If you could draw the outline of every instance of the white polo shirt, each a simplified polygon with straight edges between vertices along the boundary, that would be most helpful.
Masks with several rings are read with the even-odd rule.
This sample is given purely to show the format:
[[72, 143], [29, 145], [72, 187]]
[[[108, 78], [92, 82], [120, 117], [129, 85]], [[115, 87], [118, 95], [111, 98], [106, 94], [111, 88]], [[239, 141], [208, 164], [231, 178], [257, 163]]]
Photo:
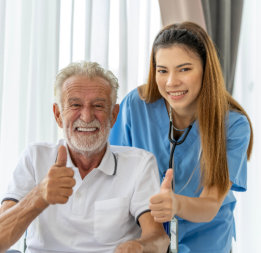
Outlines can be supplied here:
[[[78, 169], [73, 164], [68, 152], [67, 167], [72, 167], [75, 172], [76, 185], [73, 189], [73, 194], [66, 204], [58, 204], [49, 206], [32, 222], [27, 231], [27, 252], [33, 253], [56, 252], [102, 252], [106, 253], [113, 252], [115, 248], [119, 243], [139, 237], [141, 233], [141, 229], [137, 224], [137, 220], [142, 213], [148, 211], [149, 199], [151, 196], [159, 192], [160, 186], [157, 164], [153, 155], [147, 151], [131, 147], [110, 146], [108, 143], [106, 152], [98, 168], [93, 169], [82, 181]], [[34, 187], [41, 182], [46, 175], [50, 167], [55, 163], [59, 145], [66, 145], [65, 140], [60, 140], [57, 145], [45, 143], [35, 144], [28, 147], [23, 154], [15, 170], [7, 192], [4, 197], [5, 198], [20, 200]]]

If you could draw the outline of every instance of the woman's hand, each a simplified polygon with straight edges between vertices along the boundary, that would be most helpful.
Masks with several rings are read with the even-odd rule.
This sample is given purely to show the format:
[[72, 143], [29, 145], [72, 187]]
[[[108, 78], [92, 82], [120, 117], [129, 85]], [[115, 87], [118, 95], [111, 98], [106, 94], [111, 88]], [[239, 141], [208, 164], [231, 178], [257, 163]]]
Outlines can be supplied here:
[[161, 185], [160, 192], [160, 193], [155, 195], [151, 197], [150, 201], [150, 205], [151, 215], [155, 218], [153, 219], [157, 222], [163, 223], [164, 222], [171, 221], [172, 217], [177, 213], [178, 207], [178, 203], [177, 199], [174, 194], [172, 188], [173, 171], [172, 169], [168, 169], [166, 173], [165, 177]]
[[[166, 173], [165, 178], [162, 183], [160, 193], [155, 195], [151, 197], [150, 202], [150, 206], [151, 214], [154, 218], [155, 221], [161, 223], [169, 221], [176, 215], [183, 219], [187, 220], [191, 222], [209, 222], [215, 217], [219, 210], [226, 196], [227, 192], [222, 195], [220, 195], [216, 186], [213, 186], [209, 188], [205, 187], [202, 190], [199, 197], [191, 197], [180, 195], [173, 193], [172, 188], [172, 184], [173, 172], [170, 168]], [[232, 186], [232, 182], [230, 182], [230, 187]]]

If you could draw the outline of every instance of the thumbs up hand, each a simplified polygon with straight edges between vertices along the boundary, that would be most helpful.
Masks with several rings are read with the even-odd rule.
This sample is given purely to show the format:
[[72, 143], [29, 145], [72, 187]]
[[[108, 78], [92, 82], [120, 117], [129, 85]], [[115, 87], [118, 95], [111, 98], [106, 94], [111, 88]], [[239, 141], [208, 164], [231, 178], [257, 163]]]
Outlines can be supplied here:
[[58, 154], [56, 162], [49, 170], [47, 175], [39, 185], [40, 189], [41, 195], [46, 204], [62, 204], [66, 203], [73, 192], [73, 186], [75, 185], [74, 172], [72, 168], [66, 167], [67, 157], [67, 152], [65, 146], [60, 146], [58, 150]]
[[173, 171], [172, 169], [168, 169], [165, 175], [165, 177], [161, 185], [160, 192], [157, 194], [151, 197], [150, 202], [150, 206], [151, 214], [156, 222], [160, 222], [161, 223], [166, 222], [171, 220], [173, 216], [177, 213], [177, 200], [174, 193], [173, 194], [172, 187]]
[[169, 191], [167, 192], [171, 191], [172, 193], [172, 187], [173, 173], [173, 169], [168, 169], [166, 172], [164, 180], [163, 180], [161, 185], [160, 192], [164, 192]]

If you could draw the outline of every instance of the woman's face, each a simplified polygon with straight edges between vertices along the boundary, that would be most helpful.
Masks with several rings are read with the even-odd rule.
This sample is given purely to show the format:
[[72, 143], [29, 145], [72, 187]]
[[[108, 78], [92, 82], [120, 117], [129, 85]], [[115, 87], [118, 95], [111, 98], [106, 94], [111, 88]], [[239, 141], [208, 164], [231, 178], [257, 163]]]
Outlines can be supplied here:
[[155, 55], [156, 67], [156, 80], [160, 94], [161, 94], [173, 109], [175, 113], [184, 116], [188, 116], [195, 115], [196, 111], [196, 107], [198, 96], [200, 92], [202, 83], [203, 73], [203, 67], [201, 59], [198, 55], [185, 46], [175, 45], [169, 48], [162, 48], [158, 49]]

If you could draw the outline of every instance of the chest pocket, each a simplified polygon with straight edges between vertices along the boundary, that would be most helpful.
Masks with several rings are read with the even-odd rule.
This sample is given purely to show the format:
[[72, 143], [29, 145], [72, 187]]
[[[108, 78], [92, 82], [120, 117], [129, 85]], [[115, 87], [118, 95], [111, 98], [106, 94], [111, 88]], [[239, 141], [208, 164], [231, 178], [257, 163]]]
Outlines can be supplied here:
[[97, 241], [104, 244], [110, 244], [108, 245], [114, 244], [121, 241], [120, 240], [127, 234], [130, 227], [129, 223], [131, 218], [129, 211], [129, 198], [116, 198], [100, 201], [95, 201], [94, 228], [94, 235]]

